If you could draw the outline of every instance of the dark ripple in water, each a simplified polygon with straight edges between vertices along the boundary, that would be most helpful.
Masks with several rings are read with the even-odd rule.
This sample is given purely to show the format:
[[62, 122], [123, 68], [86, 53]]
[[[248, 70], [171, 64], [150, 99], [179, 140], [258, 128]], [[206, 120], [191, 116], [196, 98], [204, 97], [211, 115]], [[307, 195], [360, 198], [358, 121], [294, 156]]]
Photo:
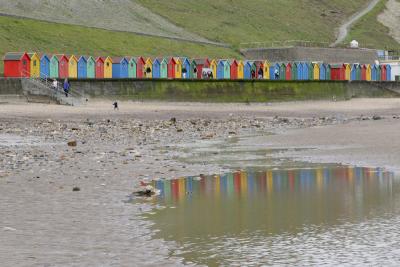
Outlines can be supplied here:
[[373, 264], [396, 265], [400, 260], [399, 202], [400, 180], [396, 179], [393, 174], [379, 169], [344, 167], [327, 168], [256, 171], [242, 171], [220, 176], [192, 177], [170, 180], [162, 180], [154, 181], [154, 186], [161, 190], [161, 195], [153, 201], [168, 208], [149, 213], [146, 217], [155, 223], [154, 228], [157, 232], [156, 237], [175, 242], [180, 246], [179, 250], [172, 251], [173, 255], [181, 256], [187, 261], [211, 266], [224, 265], [236, 266], [267, 265], [356, 265]]

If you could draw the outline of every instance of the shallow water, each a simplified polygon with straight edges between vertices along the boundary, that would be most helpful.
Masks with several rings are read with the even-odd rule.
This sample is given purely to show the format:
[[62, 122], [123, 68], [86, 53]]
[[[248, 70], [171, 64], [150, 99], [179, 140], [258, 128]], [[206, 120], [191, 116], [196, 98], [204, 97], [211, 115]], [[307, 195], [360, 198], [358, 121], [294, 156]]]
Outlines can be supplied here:
[[216, 176], [206, 176], [154, 181], [154, 186], [160, 190], [161, 194], [153, 199], [153, 203], [164, 208], [155, 209], [144, 216], [154, 223], [153, 229], [156, 233], [155, 237], [174, 242], [178, 245], [171, 250], [170, 255], [184, 258], [185, 262], [211, 266], [307, 265], [358, 265], [373, 264], [396, 265], [400, 260], [400, 230], [397, 226], [400, 222], [399, 198], [400, 194], [400, 181], [392, 173], [377, 169], [334, 166], [305, 169], [269, 169], [261, 171], [248, 170]]

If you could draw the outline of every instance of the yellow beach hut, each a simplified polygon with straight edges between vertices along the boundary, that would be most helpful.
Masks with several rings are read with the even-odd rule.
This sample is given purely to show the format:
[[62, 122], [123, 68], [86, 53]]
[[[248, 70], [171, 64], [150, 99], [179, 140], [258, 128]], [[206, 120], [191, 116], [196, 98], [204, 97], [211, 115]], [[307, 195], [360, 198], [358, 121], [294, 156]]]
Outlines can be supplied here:
[[345, 80], [349, 81], [351, 78], [351, 68], [350, 64], [345, 63], [344, 66], [345, 64]]
[[238, 63], [237, 75], [237, 79], [244, 79], [244, 65], [242, 60], [239, 60]]
[[69, 58], [68, 65], [68, 77], [71, 78], [77, 78], [78, 74], [78, 68], [77, 64], [78, 62], [77, 58], [73, 55], [72, 54]]
[[367, 81], [371, 81], [372, 77], [372, 72], [371, 65], [369, 64], [367, 64], [366, 75], [366, 79]]
[[153, 69], [153, 62], [151, 58], [147, 58], [145, 62], [144, 69], [145, 70], [144, 73], [145, 77], [143, 78], [151, 78], [153, 77], [152, 73]]
[[29, 56], [31, 60], [30, 63], [30, 76], [36, 78], [40, 77], [40, 58], [38, 54], [36, 53], [28, 53]]
[[270, 78], [270, 65], [269, 61], [265, 60], [267, 61], [264, 61], [263, 70], [264, 75], [263, 78], [269, 80]]
[[212, 70], [214, 80], [215, 78], [216, 80], [217, 70], [217, 64], [218, 64], [216, 60], [214, 58], [210, 63], [210, 67]]
[[313, 63], [313, 79], [315, 80], [319, 80], [320, 78], [320, 67], [319, 63]]
[[181, 79], [182, 77], [182, 62], [180, 58], [176, 57], [174, 57], [175, 63], [176, 61], [175, 68], [175, 79]]
[[104, 61], [104, 78], [112, 78], [112, 66], [113, 64], [112, 60], [108, 55]]

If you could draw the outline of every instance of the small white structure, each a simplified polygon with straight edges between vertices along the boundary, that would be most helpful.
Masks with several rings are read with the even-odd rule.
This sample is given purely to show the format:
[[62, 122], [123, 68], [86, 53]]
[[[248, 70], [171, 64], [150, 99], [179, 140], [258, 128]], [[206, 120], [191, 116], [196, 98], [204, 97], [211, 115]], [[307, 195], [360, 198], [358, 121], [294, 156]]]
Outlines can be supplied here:
[[350, 47], [353, 48], [359, 48], [359, 42], [355, 40], [354, 40], [350, 42]]

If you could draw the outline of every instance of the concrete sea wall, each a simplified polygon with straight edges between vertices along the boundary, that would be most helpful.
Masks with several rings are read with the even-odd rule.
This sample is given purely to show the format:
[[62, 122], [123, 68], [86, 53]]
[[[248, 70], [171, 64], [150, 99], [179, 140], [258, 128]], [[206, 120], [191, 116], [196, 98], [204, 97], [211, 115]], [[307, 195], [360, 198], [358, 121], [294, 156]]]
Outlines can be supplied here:
[[[105, 79], [103, 80], [71, 80], [71, 89], [77, 91], [82, 94], [91, 99], [110, 99], [143, 100], [220, 102], [245, 102], [245, 101], [256, 102], [332, 99], [334, 97], [339, 100], [344, 99], [349, 99], [355, 97], [394, 97], [399, 96], [400, 88], [400, 82], [359, 82], [327, 81], [240, 81], [220, 80], [215, 81], [200, 80], [121, 80]], [[0, 98], [5, 95], [23, 95], [30, 88], [25, 88], [29, 85], [19, 79], [0, 79]]]

